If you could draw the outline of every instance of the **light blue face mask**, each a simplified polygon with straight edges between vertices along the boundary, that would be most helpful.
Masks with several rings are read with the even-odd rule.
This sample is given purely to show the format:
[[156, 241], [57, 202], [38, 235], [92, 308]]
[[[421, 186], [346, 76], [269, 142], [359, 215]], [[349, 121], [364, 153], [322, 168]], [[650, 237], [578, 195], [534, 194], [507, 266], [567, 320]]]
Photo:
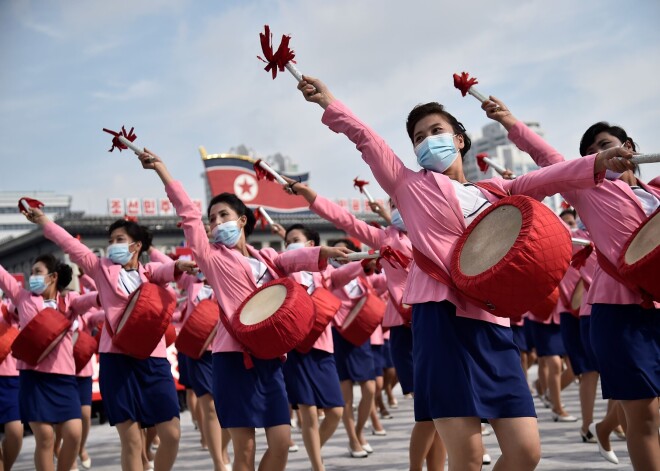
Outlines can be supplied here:
[[239, 228], [236, 219], [231, 221], [227, 221], [220, 224], [212, 229], [212, 239], [213, 243], [220, 243], [230, 248], [234, 247], [237, 244], [241, 234], [241, 229]]
[[302, 242], [296, 242], [288, 245], [286, 248], [287, 251], [294, 250], [306, 247], [306, 243]]
[[117, 243], [109, 245], [107, 249], [107, 256], [113, 263], [121, 265], [125, 265], [133, 258], [133, 254], [129, 249], [130, 245], [136, 244], [134, 243]]
[[398, 209], [393, 209], [391, 213], [391, 223], [398, 229], [403, 232], [407, 232], [407, 230], [402, 218]]
[[422, 142], [415, 147], [415, 152], [419, 165], [425, 169], [435, 171], [440, 173], [444, 173], [458, 157], [459, 153], [454, 143], [454, 138], [455, 134], [446, 133], [426, 137]]
[[29, 289], [33, 294], [40, 295], [46, 290], [48, 285], [45, 282], [45, 275], [31, 275], [29, 278]]

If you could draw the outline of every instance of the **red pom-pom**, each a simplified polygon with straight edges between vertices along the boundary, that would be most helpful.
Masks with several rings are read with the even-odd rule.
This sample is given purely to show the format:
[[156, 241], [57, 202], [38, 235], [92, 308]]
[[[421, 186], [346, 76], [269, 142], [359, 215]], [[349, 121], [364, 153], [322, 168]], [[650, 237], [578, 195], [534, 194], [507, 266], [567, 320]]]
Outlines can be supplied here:
[[583, 248], [575, 253], [572, 257], [570, 263], [572, 267], [579, 270], [581, 268], [585, 266], [587, 260], [593, 251], [594, 249], [594, 245], [592, 242], [590, 245]]
[[483, 159], [489, 155], [486, 153], [481, 153], [476, 155], [477, 164], [481, 172], [485, 172], [489, 167], [487, 163]]
[[44, 207], [44, 204], [38, 200], [27, 197], [21, 197], [18, 202], [18, 206], [19, 212], [23, 213], [27, 211], [26, 204], [30, 208], [35, 208], [40, 209]]
[[112, 140], [112, 146], [109, 150], [111, 153], [116, 147], [120, 152], [129, 148], [119, 140], [119, 136], [122, 136], [131, 142], [134, 142], [138, 135], [134, 134], [134, 130], [133, 126], [127, 134], [124, 126], [123, 125], [120, 132], [116, 132], [106, 128], [103, 128], [103, 131], [108, 133], [114, 136]]
[[254, 168], [257, 179], [258, 180], [265, 179], [269, 181], [275, 181], [275, 177], [270, 173], [264, 169], [259, 165], [262, 160], [261, 158], [254, 163], [253, 168]]
[[364, 180], [359, 180], [357, 176], [354, 180], [354, 187], [360, 191], [362, 193], [364, 193], [363, 187], [369, 184], [369, 182]]
[[471, 78], [467, 72], [463, 72], [459, 75], [457, 74], [453, 74], [454, 84], [455, 88], [460, 89], [462, 96], [466, 96], [470, 88], [474, 85], [478, 83], [477, 79], [473, 77]]
[[267, 64], [264, 70], [272, 72], [271, 73], [274, 80], [278, 70], [283, 72], [287, 62], [294, 62], [295, 54], [289, 47], [290, 36], [286, 35], [282, 35], [282, 39], [277, 51], [273, 52], [272, 34], [268, 25], [265, 25], [264, 33], [260, 33], [260, 41], [264, 57], [258, 56], [256, 57]]
[[258, 207], [257, 209], [253, 210], [253, 213], [255, 217], [256, 221], [256, 223], [261, 223], [261, 228], [264, 230], [267, 224], [267, 220]]

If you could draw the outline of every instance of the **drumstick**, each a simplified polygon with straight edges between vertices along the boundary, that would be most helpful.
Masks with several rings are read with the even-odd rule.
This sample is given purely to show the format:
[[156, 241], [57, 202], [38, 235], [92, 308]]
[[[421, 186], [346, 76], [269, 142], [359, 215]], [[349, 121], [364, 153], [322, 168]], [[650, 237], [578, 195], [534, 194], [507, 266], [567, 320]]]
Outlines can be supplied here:
[[[477, 159], [482, 161], [489, 166], [493, 167], [493, 169], [497, 171], [500, 175], [504, 175], [506, 171], [506, 168], [500, 165], [496, 162], [486, 156], [486, 154], [477, 154]], [[514, 179], [517, 177], [513, 174], [510, 179]], [[482, 170], [483, 171], [487, 170], [487, 167]]]
[[488, 100], [488, 98], [476, 90], [473, 85], [478, 83], [476, 77], [470, 77], [467, 72], [462, 72], [461, 75], [455, 74], [453, 75], [454, 81], [454, 86], [461, 91], [463, 97], [467, 94], [469, 94], [473, 96], [477, 99], [482, 103]]
[[31, 209], [29, 205], [25, 199], [22, 199], [20, 200], [21, 204], [27, 213], [30, 213], [30, 209]]
[[260, 159], [257, 163], [260, 167], [271, 175], [272, 175], [275, 180], [282, 185], [287, 185], [287, 181], [282, 178], [283, 177], [273, 169], [264, 161]]
[[263, 216], [266, 221], [267, 221], [269, 225], [273, 226], [276, 224], [275, 223], [268, 213], [266, 211], [262, 206], [259, 206], [258, 209], [259, 210], [259, 214]]
[[660, 153], [654, 153], [652, 154], [639, 154], [634, 156], [630, 159], [633, 163], [637, 164], [654, 163], [660, 162]]
[[358, 189], [361, 193], [365, 195], [370, 203], [374, 203], [375, 201], [368, 191], [368, 190], [364, 187], [370, 183], [368, 182], [363, 180], [359, 180], [357, 176], [354, 180], [354, 187]]
[[573, 245], [590, 246], [592, 242], [586, 239], [576, 238], [572, 238], [571, 240]]
[[121, 135], [117, 136], [120, 142], [135, 152], [135, 154], [140, 155], [144, 153], [144, 149], [143, 148], [141, 149], [132, 142]]
[[346, 255], [346, 258], [350, 261], [354, 261], [368, 259], [376, 259], [380, 257], [380, 251], [376, 251], [372, 252], [353, 252]]

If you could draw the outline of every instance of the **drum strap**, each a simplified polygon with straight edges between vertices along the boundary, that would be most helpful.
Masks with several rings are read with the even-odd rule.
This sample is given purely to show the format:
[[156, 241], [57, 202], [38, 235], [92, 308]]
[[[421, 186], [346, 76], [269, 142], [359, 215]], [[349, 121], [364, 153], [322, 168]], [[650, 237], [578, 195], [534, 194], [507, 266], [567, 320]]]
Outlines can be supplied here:
[[610, 276], [633, 292], [642, 296], [642, 301], [641, 306], [646, 309], [651, 309], [654, 307], [653, 298], [651, 295], [636, 285], [623, 278], [616, 268], [603, 253], [596, 248], [597, 260], [600, 267]]
[[483, 182], [475, 182], [474, 185], [480, 188], [488, 191], [500, 199], [510, 196], [510, 193], [504, 191], [495, 185], [489, 182], [485, 181]]
[[495, 308], [494, 307], [478, 299], [471, 297], [458, 289], [449, 275], [443, 270], [433, 261], [413, 246], [413, 258], [417, 266], [429, 276], [440, 283], [455, 290], [474, 304], [484, 310], [489, 311]]

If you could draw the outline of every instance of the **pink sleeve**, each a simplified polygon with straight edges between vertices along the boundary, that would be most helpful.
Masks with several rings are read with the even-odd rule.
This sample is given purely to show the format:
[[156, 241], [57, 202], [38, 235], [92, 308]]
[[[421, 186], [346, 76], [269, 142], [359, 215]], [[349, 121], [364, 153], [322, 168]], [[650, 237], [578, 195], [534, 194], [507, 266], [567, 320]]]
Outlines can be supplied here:
[[99, 308], [101, 307], [98, 301], [98, 295], [97, 291], [92, 293], [89, 293], [75, 297], [71, 302], [70, 307], [74, 317], [79, 316], [83, 314], [93, 308]]
[[388, 291], [387, 286], [387, 276], [383, 273], [378, 274], [374, 274], [368, 277], [368, 279], [372, 286], [379, 295], [383, 295]]
[[19, 304], [18, 298], [25, 289], [21, 287], [14, 277], [6, 271], [6, 269], [0, 264], [0, 287], [11, 301], [15, 305]]
[[83, 287], [88, 289], [91, 291], [97, 291], [97, 287], [95, 281], [89, 275], [85, 274], [81, 276], [79, 280]]
[[[319, 272], [325, 269], [327, 263], [325, 259], [321, 261], [320, 254], [321, 247], [311, 247], [307, 248], [302, 248], [283, 252], [279, 254], [273, 251], [273, 256], [269, 257], [278, 268], [286, 275], [293, 273], [302, 271]], [[262, 256], [269, 256], [267, 255], [262, 253]]]
[[156, 248], [152, 247], [151, 249], [150, 247], [149, 253], [150, 261], [154, 262], [165, 263], [171, 262], [172, 260], [170, 257], [164, 254]]
[[317, 196], [313, 203], [310, 205], [310, 209], [318, 215], [328, 221], [332, 223], [338, 228], [343, 230], [353, 237], [373, 248], [380, 248], [385, 237], [385, 232], [381, 229], [372, 226], [363, 221], [358, 219], [349, 212], [332, 202], [321, 196]]
[[99, 258], [87, 247], [61, 227], [50, 220], [46, 225], [43, 226], [43, 231], [46, 238], [52, 241], [71, 257], [71, 260], [82, 267], [84, 271], [92, 276], [96, 273], [100, 266]]
[[595, 176], [594, 171], [595, 155], [562, 162], [539, 169], [518, 177], [514, 180], [504, 180], [500, 183], [513, 194], [520, 194], [540, 199], [558, 193], [570, 192], [574, 190], [592, 188], [598, 185], [604, 180], [605, 171]]
[[365, 275], [361, 262], [357, 261], [343, 265], [332, 271], [329, 278], [329, 284], [328, 289], [333, 290], [339, 289], [343, 287], [348, 283], [357, 277]]
[[151, 281], [156, 284], [164, 285], [172, 281], [176, 281], [175, 270], [175, 262], [171, 259], [166, 263], [152, 262], [145, 265], [145, 269], [151, 272]]
[[364, 123], [357, 118], [341, 101], [335, 100], [325, 111], [322, 118], [322, 122], [335, 132], [344, 134], [355, 144], [357, 149], [361, 152], [363, 160], [369, 165], [374, 176], [383, 189], [390, 195], [394, 195], [397, 186], [406, 180], [405, 174], [413, 172], [405, 167], [403, 163], [383, 139]]
[[539, 167], [546, 167], [561, 162], [565, 160], [562, 154], [555, 149], [540, 136], [529, 128], [523, 122], [519, 121], [510, 129], [508, 136], [511, 141], [521, 150], [528, 153]]
[[103, 322], [105, 319], [105, 311], [103, 310], [99, 310], [92, 313], [91, 313], [86, 317], [84, 317], [86, 323], [91, 326], [94, 326], [100, 322]]

